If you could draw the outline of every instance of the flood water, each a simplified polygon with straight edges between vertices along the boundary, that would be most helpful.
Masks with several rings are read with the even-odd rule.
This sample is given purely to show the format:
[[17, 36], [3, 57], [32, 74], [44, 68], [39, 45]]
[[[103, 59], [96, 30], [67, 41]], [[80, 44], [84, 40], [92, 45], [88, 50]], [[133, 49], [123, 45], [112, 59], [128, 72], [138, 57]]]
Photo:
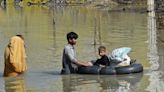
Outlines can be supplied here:
[[[164, 84], [162, 63], [164, 54], [163, 51], [163, 43], [157, 40], [155, 33], [154, 33], [149, 30], [154, 30], [151, 22], [152, 17], [147, 13], [135, 12], [131, 11], [125, 12], [121, 11], [121, 12], [114, 11], [102, 10], [96, 8], [92, 8], [79, 6], [59, 6], [51, 8], [44, 6], [29, 6], [21, 7], [9, 5], [5, 8], [1, 7], [0, 10], [0, 92], [162, 92]], [[130, 57], [135, 59], [144, 66], [144, 72], [142, 73], [122, 75], [81, 75], [77, 74], [65, 75], [60, 75], [60, 71], [62, 67], [62, 53], [64, 45], [67, 44], [66, 38], [66, 34], [71, 31], [73, 31], [79, 34], [76, 47], [77, 55], [79, 59], [89, 61], [98, 58], [97, 51], [98, 46], [103, 45], [107, 47], [109, 53], [115, 48], [125, 46], [133, 48], [129, 55]], [[4, 49], [8, 43], [10, 37], [17, 34], [22, 34], [25, 38], [27, 58], [28, 71], [22, 76], [11, 78], [3, 78], [4, 61], [3, 58]], [[155, 70], [151, 69], [152, 63], [160, 64], [159, 68]], [[158, 62], [152, 62], [158, 59], [154, 58], [159, 58]]]

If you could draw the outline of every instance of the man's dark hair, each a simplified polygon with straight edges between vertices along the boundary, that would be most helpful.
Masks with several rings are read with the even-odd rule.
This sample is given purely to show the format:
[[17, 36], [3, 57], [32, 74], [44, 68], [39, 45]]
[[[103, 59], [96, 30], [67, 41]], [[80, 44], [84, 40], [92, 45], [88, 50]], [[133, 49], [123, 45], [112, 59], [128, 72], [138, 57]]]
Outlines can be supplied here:
[[78, 34], [77, 34], [74, 32], [70, 32], [68, 33], [67, 34], [67, 40], [70, 39], [74, 39], [72, 38], [77, 39], [78, 38]]

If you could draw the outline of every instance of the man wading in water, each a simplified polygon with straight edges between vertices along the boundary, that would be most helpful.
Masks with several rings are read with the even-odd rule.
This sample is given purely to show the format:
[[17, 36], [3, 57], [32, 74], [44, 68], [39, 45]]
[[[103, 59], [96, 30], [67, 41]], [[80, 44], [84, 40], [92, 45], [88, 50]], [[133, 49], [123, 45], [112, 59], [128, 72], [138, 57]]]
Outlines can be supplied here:
[[78, 36], [75, 32], [70, 32], [68, 33], [67, 34], [67, 40], [68, 44], [66, 45], [65, 46], [63, 51], [62, 64], [63, 67], [61, 71], [61, 74], [67, 74], [76, 73], [78, 69], [79, 66], [91, 66], [93, 65], [89, 62], [86, 62], [78, 60], [77, 60], [76, 56], [76, 52], [74, 46], [75, 44], [76, 46], [76, 43]]

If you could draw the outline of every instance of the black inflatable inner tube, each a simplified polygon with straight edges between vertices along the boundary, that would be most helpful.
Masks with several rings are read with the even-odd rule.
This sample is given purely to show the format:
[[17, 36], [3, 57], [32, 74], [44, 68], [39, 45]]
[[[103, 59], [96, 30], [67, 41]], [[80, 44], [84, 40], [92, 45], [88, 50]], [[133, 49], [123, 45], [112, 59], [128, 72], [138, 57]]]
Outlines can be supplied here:
[[102, 67], [99, 73], [105, 75], [112, 75], [116, 74], [116, 72], [115, 68], [111, 66], [106, 66], [108, 67]]
[[97, 66], [84, 67], [80, 67], [78, 68], [78, 72], [76, 73], [83, 74], [101, 74], [106, 75], [121, 74], [125, 74], [134, 73], [138, 73], [143, 71], [143, 66], [141, 64], [133, 63], [131, 65], [127, 66], [119, 67], [115, 68], [114, 66], [101, 67]]
[[138, 73], [143, 71], [143, 66], [140, 64], [132, 63], [134, 64], [132, 64], [129, 66], [119, 67], [115, 68], [117, 72], [117, 74], [125, 74], [134, 73]]
[[78, 73], [81, 74], [99, 74], [100, 69], [101, 68], [97, 66], [83, 67], [84, 66], [78, 68]]

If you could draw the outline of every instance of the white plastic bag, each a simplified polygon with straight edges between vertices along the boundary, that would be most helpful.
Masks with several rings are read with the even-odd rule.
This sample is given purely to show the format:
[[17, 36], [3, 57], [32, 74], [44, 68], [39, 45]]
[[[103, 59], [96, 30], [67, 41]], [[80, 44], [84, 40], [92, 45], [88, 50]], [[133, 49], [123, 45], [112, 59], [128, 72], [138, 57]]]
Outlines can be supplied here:
[[114, 49], [111, 54], [110, 56], [111, 60], [118, 61], [124, 61], [125, 58], [126, 60], [127, 55], [131, 50], [131, 48], [127, 47], [122, 47], [120, 48]]

